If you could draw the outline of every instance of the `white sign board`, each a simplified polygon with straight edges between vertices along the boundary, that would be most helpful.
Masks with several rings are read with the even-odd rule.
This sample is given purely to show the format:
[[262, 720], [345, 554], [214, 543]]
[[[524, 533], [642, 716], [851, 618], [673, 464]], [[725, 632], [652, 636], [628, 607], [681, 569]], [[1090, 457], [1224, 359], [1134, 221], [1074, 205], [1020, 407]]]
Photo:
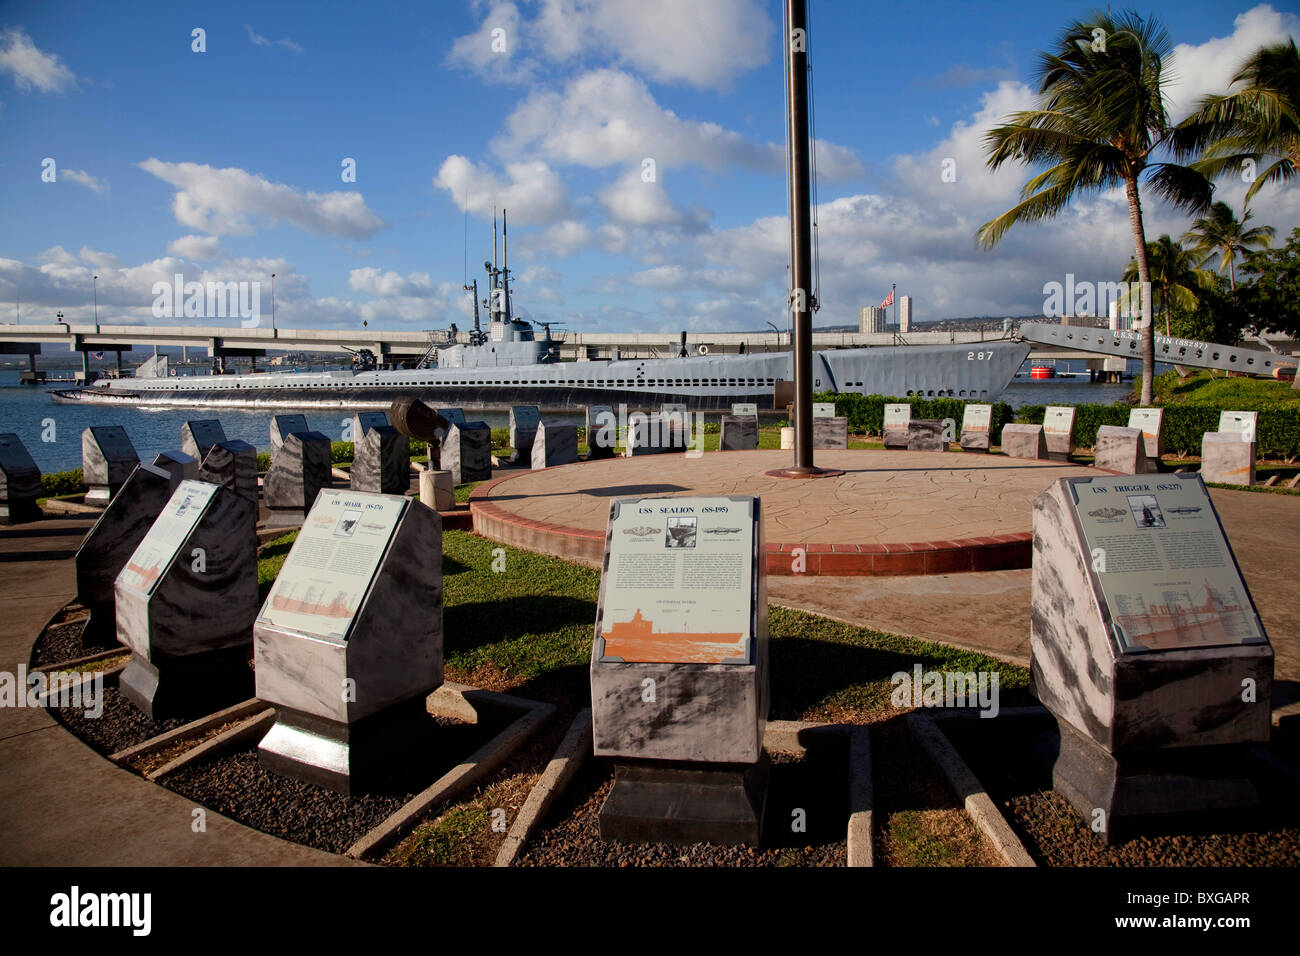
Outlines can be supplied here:
[[117, 579], [135, 590], [151, 593], [176, 556], [186, 539], [193, 531], [219, 486], [206, 482], [188, 480], [181, 482], [120, 573]]
[[1072, 437], [1075, 410], [1073, 406], [1062, 407], [1058, 406], [1048, 406], [1045, 411], [1043, 426], [1045, 434], [1052, 434]]
[[988, 432], [991, 426], [992, 404], [967, 404], [964, 408], [962, 426], [962, 432]]
[[758, 408], [756, 403], [733, 403], [731, 407], [731, 414], [736, 417], [757, 417]]
[[836, 417], [836, 408], [834, 403], [813, 403], [812, 414], [812, 418], [832, 418]]
[[911, 414], [911, 404], [901, 404], [889, 403], [884, 406], [884, 426], [888, 428], [904, 428], [909, 425]]
[[1242, 435], [1244, 441], [1254, 441], [1256, 436], [1258, 411], [1225, 411], [1221, 413], [1217, 431], [1221, 433], [1233, 433]]

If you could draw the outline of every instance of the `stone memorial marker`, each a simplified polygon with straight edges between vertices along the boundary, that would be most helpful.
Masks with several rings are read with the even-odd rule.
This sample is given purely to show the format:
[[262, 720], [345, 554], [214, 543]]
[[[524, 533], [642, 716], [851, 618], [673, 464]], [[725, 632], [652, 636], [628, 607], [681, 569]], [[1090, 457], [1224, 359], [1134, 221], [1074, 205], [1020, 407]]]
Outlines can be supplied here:
[[115, 590], [116, 578], [169, 500], [173, 492], [170, 474], [166, 470], [142, 463], [128, 476], [80, 545], [75, 558], [78, 602], [89, 609], [90, 613], [82, 630], [83, 647], [111, 645], [117, 641]]
[[904, 403], [888, 403], [884, 405], [883, 436], [883, 443], [886, 449], [907, 449], [910, 440], [909, 427], [911, 416], [911, 405]]
[[251, 697], [254, 686], [248, 662], [258, 601], [255, 523], [257, 503], [224, 487], [205, 482], [185, 481], [176, 489], [115, 580], [117, 639], [132, 651], [132, 658], [120, 677], [120, 692], [150, 719], [205, 714]]
[[733, 403], [731, 406], [731, 415], [737, 417], [746, 417], [758, 419], [758, 407], [756, 403]]
[[1145, 458], [1145, 472], [1154, 474], [1159, 471], [1159, 463], [1164, 450], [1162, 427], [1163, 408], [1136, 408], [1130, 410], [1128, 428], [1138, 428], [1143, 433], [1143, 447]]
[[199, 467], [199, 480], [223, 486], [256, 502], [258, 498], [257, 465], [256, 447], [239, 439], [222, 441], [213, 446]]
[[284, 414], [273, 416], [270, 421], [269, 430], [271, 453], [273, 457], [288, 435], [297, 432], [311, 432], [305, 414]]
[[451, 424], [462, 424], [466, 423], [466, 418], [463, 409], [459, 408], [440, 408], [435, 411]]
[[814, 419], [821, 418], [831, 419], [836, 417], [836, 407], [834, 403], [812, 403], [812, 416]]
[[588, 460], [596, 460], [615, 457], [618, 439], [617, 417], [611, 407], [600, 405], [587, 405], [585, 412], [585, 431], [588, 450]]
[[273, 453], [270, 467], [263, 482], [263, 500], [270, 513], [265, 527], [272, 528], [293, 527], [301, 525], [320, 491], [330, 486], [332, 475], [330, 439], [322, 433], [310, 431], [292, 431], [285, 434], [280, 447]]
[[590, 671], [594, 754], [615, 761], [615, 783], [600, 813], [600, 832], [603, 839], [683, 842], [758, 843], [765, 804], [768, 762], [762, 748], [769, 701], [766, 585], [760, 499], [733, 497], [617, 499], [611, 503]]
[[1048, 457], [1052, 460], [1069, 462], [1074, 450], [1073, 441], [1075, 410], [1074, 406], [1048, 406], [1045, 411], [1043, 426], [1048, 452]]
[[181, 450], [199, 462], [203, 461], [212, 447], [218, 443], [226, 440], [224, 429], [218, 419], [192, 420], [184, 422], [181, 427]]
[[1257, 412], [1223, 411], [1221, 415], [1217, 432], [1204, 434], [1200, 475], [1204, 481], [1239, 485], [1248, 487], [1255, 483]]
[[908, 424], [908, 441], [907, 450], [912, 451], [937, 452], [946, 452], [948, 444], [946, 440], [944, 420], [936, 419], [911, 419]]
[[1003, 454], [1009, 457], [1025, 459], [1044, 459], [1048, 458], [1046, 439], [1042, 425], [1012, 423], [1004, 426], [1001, 433], [1000, 446]]
[[1146, 464], [1143, 448], [1143, 437], [1141, 429], [1105, 425], [1098, 427], [1094, 456], [1094, 467], [1125, 474], [1141, 474], [1145, 472]]
[[813, 442], [813, 449], [848, 449], [847, 418], [843, 417], [814, 416], [812, 420]]
[[469, 422], [457, 424], [453, 422], [444, 441], [442, 451], [442, 466], [452, 473], [454, 485], [491, 479], [491, 434], [489, 426], [483, 422]]
[[968, 404], [964, 406], [960, 437], [960, 446], [963, 452], [988, 452], [990, 447], [992, 404]]
[[1056, 718], [1061, 738], [1053, 766], [1054, 785], [1092, 825], [1100, 808], [1107, 840], [1148, 816], [1251, 804], [1257, 796], [1241, 770], [1247, 747], [1269, 740], [1274, 655], [1211, 500], [1199, 475], [1060, 478], [1035, 499], [1031, 626], [1031, 675], [1034, 692]]
[[646, 416], [642, 413], [634, 413], [629, 416], [625, 446], [625, 456], [629, 457], [683, 451], [687, 449], [688, 432], [676, 415], [654, 415]]
[[83, 502], [102, 507], [107, 505], [139, 463], [139, 459], [124, 428], [120, 426], [91, 426], [82, 432], [83, 481], [89, 486]]
[[434, 724], [426, 712], [425, 698], [443, 683], [442, 525], [438, 514], [403, 497], [325, 489], [320, 493], [255, 621], [256, 697], [276, 706], [276, 722], [258, 746], [259, 763], [267, 769], [355, 796], [383, 781], [396, 763], [421, 759], [419, 751]]
[[757, 416], [741, 415], [721, 415], [719, 450], [750, 450], [757, 449], [759, 444], [758, 423]]
[[535, 438], [531, 452], [531, 466], [534, 470], [578, 462], [577, 426], [560, 421], [551, 420], [540, 423], [535, 433]]
[[16, 433], [0, 433], [0, 524], [16, 524], [38, 519], [43, 515], [36, 501], [42, 495], [41, 472]]
[[410, 443], [408, 438], [391, 425], [383, 412], [358, 413], [354, 421], [354, 459], [350, 473], [350, 485], [352, 489], [372, 493], [406, 495], [410, 486]]
[[173, 493], [183, 480], [198, 480], [198, 461], [186, 453], [176, 450], [161, 453], [154, 458], [153, 465], [167, 472], [171, 483], [171, 490]]
[[1221, 433], [1238, 435], [1242, 441], [1252, 443], [1256, 442], [1258, 411], [1221, 411], [1217, 432]]
[[533, 444], [540, 422], [539, 408], [535, 405], [512, 406], [510, 411], [508, 444], [514, 451], [509, 459], [511, 463], [532, 462], [533, 458], [532, 452]]

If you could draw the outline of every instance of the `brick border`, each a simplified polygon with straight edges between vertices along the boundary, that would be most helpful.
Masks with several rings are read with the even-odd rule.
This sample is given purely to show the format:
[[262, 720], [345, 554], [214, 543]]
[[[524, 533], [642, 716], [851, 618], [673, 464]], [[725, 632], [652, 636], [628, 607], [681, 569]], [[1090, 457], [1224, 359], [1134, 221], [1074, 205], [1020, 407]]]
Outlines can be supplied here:
[[[983, 537], [922, 542], [868, 544], [803, 542], [765, 544], [767, 574], [783, 576], [838, 576], [855, 577], [925, 575], [1022, 569], [1031, 568], [1033, 541], [1032, 531]], [[473, 490], [469, 501], [473, 532], [501, 543], [598, 568], [603, 564], [605, 533], [524, 518], [495, 504], [489, 494], [499, 485], [532, 472], [524, 471], [487, 480]], [[793, 570], [798, 561], [802, 570]]]

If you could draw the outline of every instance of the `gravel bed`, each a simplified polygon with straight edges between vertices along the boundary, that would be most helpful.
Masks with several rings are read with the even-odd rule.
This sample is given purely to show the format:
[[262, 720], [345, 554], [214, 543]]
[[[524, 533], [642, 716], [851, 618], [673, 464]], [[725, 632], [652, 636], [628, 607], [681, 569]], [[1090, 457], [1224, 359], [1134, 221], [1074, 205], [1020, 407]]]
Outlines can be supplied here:
[[437, 725], [438, 747], [422, 764], [408, 763], [405, 779], [395, 779], [378, 793], [349, 797], [317, 785], [261, 769], [255, 747], [232, 752], [203, 763], [178, 770], [160, 779], [158, 783], [212, 810], [268, 834], [328, 852], [341, 853], [498, 732], [501, 724], [468, 724], [430, 716], [430, 721]]
[[107, 644], [83, 647], [81, 641], [81, 632], [84, 626], [84, 618], [49, 626], [37, 640], [32, 651], [29, 667], [41, 667], [87, 656], [104, 651], [119, 649], [126, 653], [127, 648], [116, 641]]
[[1262, 770], [1252, 777], [1263, 802], [1258, 807], [1232, 811], [1182, 815], [1146, 825], [1146, 833], [1108, 846], [1064, 797], [1052, 790], [1050, 771], [1032, 756], [1036, 740], [1053, 725], [1049, 719], [1018, 719], [1010, 721], [949, 721], [940, 725], [1001, 809], [1036, 862], [1049, 866], [1300, 866], [1300, 809], [1293, 794]]
[[138, 744], [191, 722], [194, 718], [171, 717], [160, 720], [150, 720], [121, 694], [117, 687], [105, 684], [103, 688], [103, 713], [98, 718], [85, 716], [83, 708], [60, 708], [50, 711], [75, 735], [102, 755], [108, 755]]
[[[542, 827], [537, 830], [516, 863], [520, 866], [702, 866], [706, 867], [839, 866], [847, 865], [847, 759], [844, 746], [829, 746], [809, 757], [771, 754], [772, 767], [762, 844], [759, 848], [710, 844], [628, 843], [600, 840], [598, 813], [613, 784], [613, 763], [602, 759], [590, 759], [563, 795]], [[807, 833], [791, 833], [792, 810], [797, 807], [806, 811]]]

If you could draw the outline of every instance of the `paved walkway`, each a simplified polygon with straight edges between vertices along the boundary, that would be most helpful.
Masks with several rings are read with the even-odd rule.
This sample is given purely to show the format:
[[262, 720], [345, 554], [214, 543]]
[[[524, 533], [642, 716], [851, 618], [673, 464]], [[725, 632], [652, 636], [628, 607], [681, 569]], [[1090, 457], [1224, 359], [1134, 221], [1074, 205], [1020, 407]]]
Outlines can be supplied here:
[[[0, 707], [0, 865], [74, 865], [78, 866], [169, 865], [265, 866], [346, 865], [355, 862], [267, 836], [208, 810], [204, 834], [191, 831], [193, 802], [111, 764], [58, 725], [43, 709]], [[28, 664], [32, 645], [47, 621], [76, 594], [73, 554], [92, 522], [87, 519], [50, 519], [0, 530], [0, 579], [4, 624], [0, 637], [0, 669], [16, 674], [18, 664]]]

